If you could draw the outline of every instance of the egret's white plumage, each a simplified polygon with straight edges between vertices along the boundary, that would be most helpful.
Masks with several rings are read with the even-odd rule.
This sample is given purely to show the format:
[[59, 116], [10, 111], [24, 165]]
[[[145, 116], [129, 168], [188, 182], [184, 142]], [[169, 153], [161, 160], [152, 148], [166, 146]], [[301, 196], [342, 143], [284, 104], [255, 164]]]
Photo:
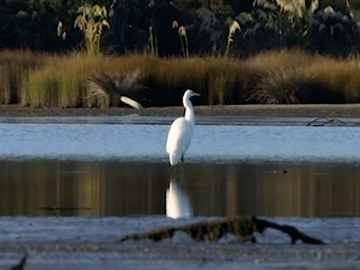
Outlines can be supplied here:
[[184, 93], [183, 100], [183, 104], [185, 108], [185, 116], [176, 119], [172, 124], [169, 131], [167, 141], [166, 150], [169, 155], [169, 159], [172, 166], [177, 164], [181, 160], [183, 160], [183, 157], [190, 144], [191, 139], [194, 131], [195, 122], [195, 118], [194, 109], [192, 104], [190, 98], [194, 96], [199, 96], [199, 94], [189, 89]]
[[171, 179], [170, 182], [169, 186], [166, 192], [166, 216], [172, 218], [192, 217], [193, 215], [193, 209], [192, 204], [188, 195], [177, 183], [175, 179]]

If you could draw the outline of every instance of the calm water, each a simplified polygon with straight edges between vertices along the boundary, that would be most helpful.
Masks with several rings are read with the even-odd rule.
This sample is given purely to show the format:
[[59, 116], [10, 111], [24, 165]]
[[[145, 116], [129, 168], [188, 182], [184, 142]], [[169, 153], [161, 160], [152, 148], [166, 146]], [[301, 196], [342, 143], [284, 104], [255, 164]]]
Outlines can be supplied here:
[[[360, 128], [344, 126], [333, 127], [279, 126], [263, 125], [198, 125], [191, 145], [185, 158], [186, 163], [175, 170], [168, 165], [165, 144], [170, 121], [154, 120], [154, 124], [138, 122], [134, 124], [114, 122], [96, 123], [85, 124], [84, 122], [54, 121], [45, 123], [15, 120], [0, 124], [0, 215], [80, 215], [91, 216], [166, 215], [166, 204], [174, 203], [174, 196], [178, 196], [175, 201], [190, 209], [195, 216], [221, 216], [241, 214], [266, 216], [347, 217], [360, 217], [360, 162], [360, 152], [357, 147], [360, 143]], [[165, 195], [171, 181], [173, 189], [170, 197]]]

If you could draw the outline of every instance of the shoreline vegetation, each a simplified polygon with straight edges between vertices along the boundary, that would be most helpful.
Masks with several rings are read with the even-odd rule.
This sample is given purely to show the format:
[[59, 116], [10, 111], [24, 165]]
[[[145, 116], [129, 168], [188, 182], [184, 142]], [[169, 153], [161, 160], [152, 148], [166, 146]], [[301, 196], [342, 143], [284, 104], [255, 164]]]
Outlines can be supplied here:
[[[0, 45], [0, 103], [2, 114], [12, 111], [19, 114], [33, 114], [43, 108], [43, 115], [60, 110], [77, 108], [76, 113], [94, 114], [87, 108], [101, 108], [100, 115], [109, 109], [133, 107], [149, 114], [149, 108], [157, 108], [157, 115], [165, 107], [181, 106], [182, 94], [189, 88], [201, 94], [200, 98], [192, 100], [196, 106], [225, 106], [271, 104], [360, 104], [360, 44], [360, 14], [358, 1], [298, 1], [250, 0], [240, 3], [236, 1], [180, 1], [100, 1], [97, 5], [91, 2], [75, 1], [66, 3], [22, 1], [6, 3], [4, 11], [4, 26], [0, 31], [4, 37]], [[229, 107], [218, 110], [216, 114], [236, 114], [243, 109]], [[214, 113], [214, 107], [205, 110], [209, 114]], [[340, 115], [348, 115], [350, 110], [346, 109]], [[277, 114], [277, 110], [269, 110], [266, 112]], [[324, 114], [332, 114], [331, 110]]]
[[6, 105], [17, 106], [30, 109], [39, 108], [95, 108], [127, 107], [120, 100], [120, 96], [127, 96], [137, 101], [144, 107], [156, 107], [181, 106], [181, 97], [187, 88], [193, 89], [201, 94], [201, 98], [193, 101], [197, 105], [283, 104], [343, 104], [360, 102], [360, 61], [358, 57], [339, 59], [299, 50], [282, 49], [277, 51], [267, 51], [246, 59], [215, 57], [165, 58], [142, 54], [133, 54], [125, 56], [89, 56], [78, 52], [64, 55], [5, 50], [0, 52], [0, 100], [2, 115]]

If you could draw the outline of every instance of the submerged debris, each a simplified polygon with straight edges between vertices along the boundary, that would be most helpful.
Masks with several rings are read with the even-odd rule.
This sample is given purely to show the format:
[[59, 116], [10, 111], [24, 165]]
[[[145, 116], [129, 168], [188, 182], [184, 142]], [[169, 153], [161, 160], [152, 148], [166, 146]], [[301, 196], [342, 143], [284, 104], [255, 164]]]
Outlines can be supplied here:
[[345, 125], [347, 124], [343, 121], [335, 118], [330, 118], [319, 117], [321, 118], [317, 118], [307, 124], [307, 126], [322, 126], [331, 125], [336, 126], [341, 125]]
[[310, 244], [324, 244], [324, 242], [318, 239], [306, 235], [300, 232], [294, 227], [287, 225], [281, 225], [254, 217], [235, 217], [233, 218], [225, 218], [213, 221], [206, 221], [184, 226], [170, 227], [157, 229], [146, 233], [134, 234], [125, 236], [119, 239], [120, 242], [124, 242], [130, 240], [143, 240], [162, 241], [171, 239], [175, 232], [182, 231], [188, 234], [193, 239], [197, 241], [208, 242], [214, 242], [219, 240], [220, 238], [229, 233], [234, 234], [238, 242], [245, 242], [249, 241], [256, 243], [254, 232], [263, 233], [266, 228], [272, 228], [288, 234], [291, 238], [291, 243], [295, 244], [298, 239], [305, 243]]
[[25, 266], [27, 258], [27, 254], [26, 253], [18, 264], [10, 268], [9, 270], [23, 270]]
[[325, 244], [324, 242], [318, 239], [309, 236], [302, 233], [295, 228], [295, 227], [287, 225], [281, 225], [261, 219], [255, 218], [254, 216], [254, 222], [255, 222], [258, 229], [258, 232], [262, 232], [267, 228], [271, 228], [279, 230], [287, 234], [291, 237], [291, 244], [295, 244], [297, 240], [301, 240], [303, 243], [312, 244]]

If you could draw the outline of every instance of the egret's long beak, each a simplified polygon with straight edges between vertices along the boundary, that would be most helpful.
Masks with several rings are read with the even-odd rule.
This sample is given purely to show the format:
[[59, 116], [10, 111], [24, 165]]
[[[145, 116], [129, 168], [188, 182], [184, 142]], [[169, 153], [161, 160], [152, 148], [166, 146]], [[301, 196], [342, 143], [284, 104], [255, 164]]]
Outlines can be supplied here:
[[194, 96], [202, 96], [198, 93], [194, 92], [193, 95]]

